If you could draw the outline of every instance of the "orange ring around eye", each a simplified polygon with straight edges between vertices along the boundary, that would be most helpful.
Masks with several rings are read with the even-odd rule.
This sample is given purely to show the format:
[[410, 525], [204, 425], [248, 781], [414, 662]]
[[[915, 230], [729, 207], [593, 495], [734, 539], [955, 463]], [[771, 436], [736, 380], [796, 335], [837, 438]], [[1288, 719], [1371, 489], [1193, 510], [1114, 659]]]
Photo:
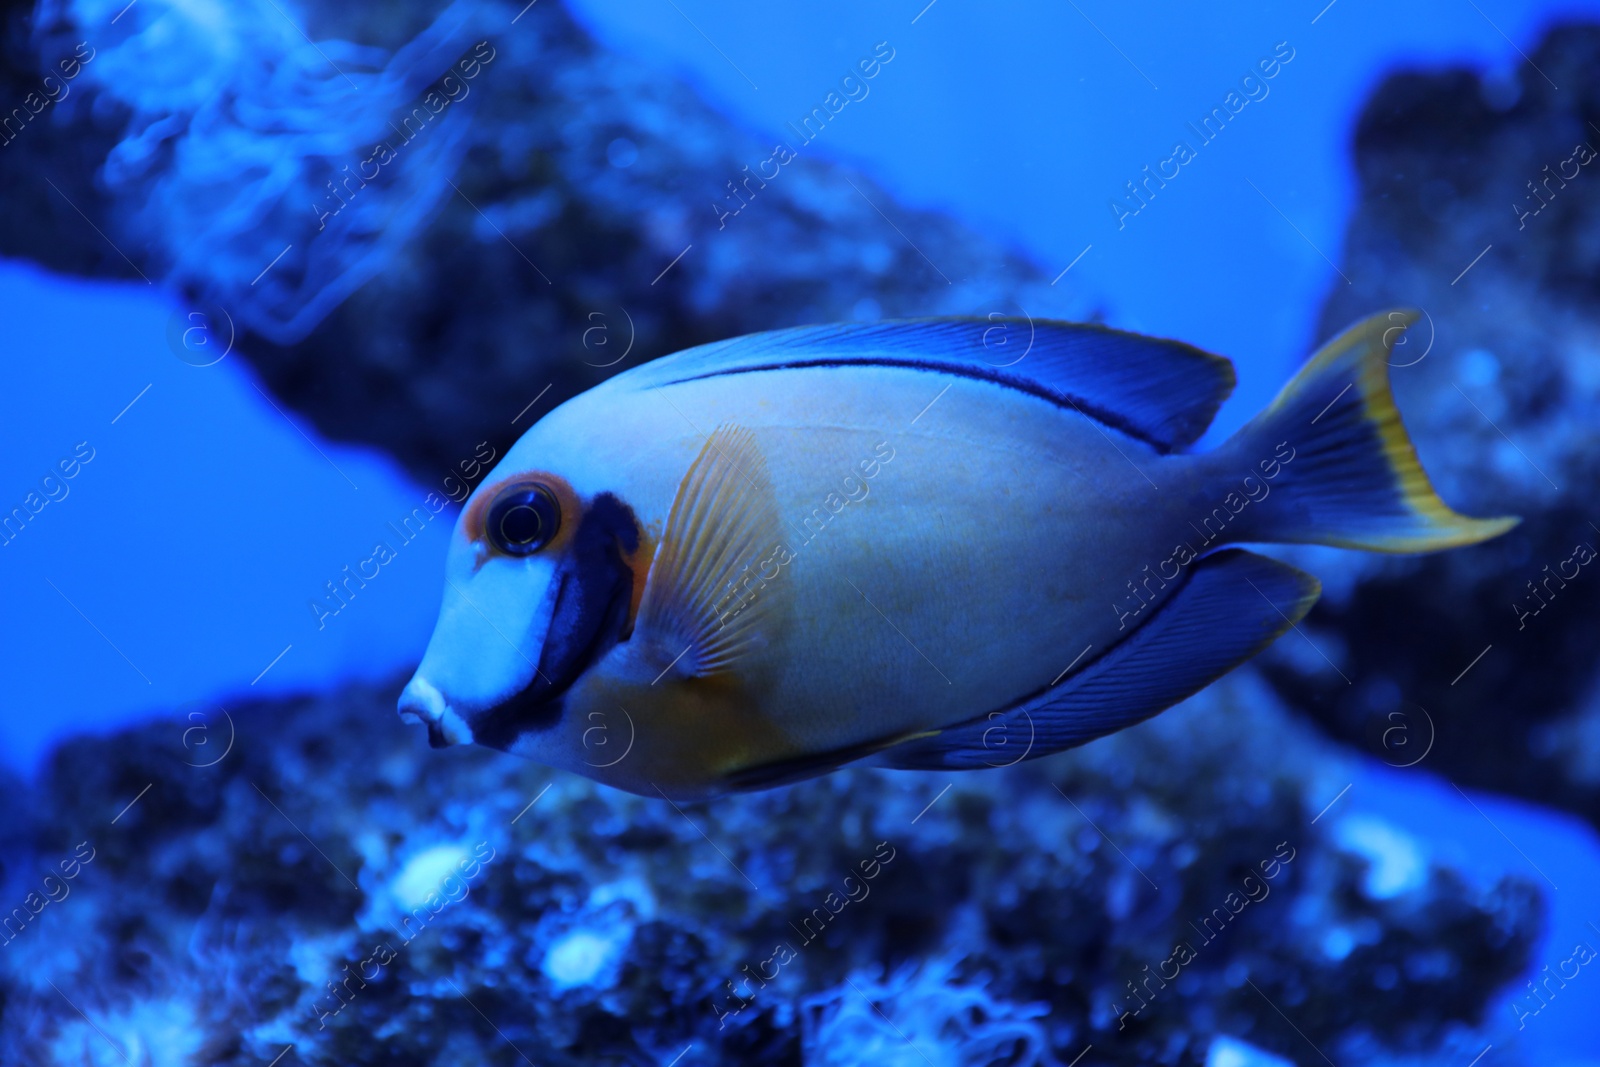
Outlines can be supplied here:
[[475, 493], [463, 517], [462, 530], [468, 540], [486, 545], [494, 555], [520, 558], [502, 550], [488, 534], [487, 525], [491, 507], [509, 491], [519, 488], [538, 488], [547, 492], [557, 505], [559, 517], [557, 532], [536, 550], [542, 553], [559, 552], [569, 543], [585, 509], [581, 500], [566, 480], [551, 473], [539, 471], [518, 472], [495, 483], [481, 485]]

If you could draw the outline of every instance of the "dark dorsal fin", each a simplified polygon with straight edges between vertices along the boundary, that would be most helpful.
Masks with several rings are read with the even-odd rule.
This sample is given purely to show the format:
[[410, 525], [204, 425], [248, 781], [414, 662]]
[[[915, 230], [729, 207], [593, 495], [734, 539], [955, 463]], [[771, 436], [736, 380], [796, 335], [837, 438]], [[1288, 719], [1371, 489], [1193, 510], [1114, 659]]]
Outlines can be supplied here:
[[1014, 388], [1072, 409], [1166, 452], [1189, 445], [1202, 434], [1236, 382], [1231, 362], [1188, 345], [1098, 326], [1052, 321], [993, 317], [924, 319], [803, 327], [748, 335], [687, 350], [639, 367], [624, 376], [631, 385], [647, 388], [730, 374], [812, 367], [897, 366], [968, 377]]
[[877, 761], [887, 766], [910, 769], [944, 769], [998, 767], [1060, 751], [1136, 724], [1190, 696], [1262, 650], [1308, 612], [1321, 590], [1315, 578], [1283, 563], [1239, 549], [1224, 549], [1193, 563], [1187, 583], [1160, 606], [1152, 617], [1113, 647], [1062, 682], [1018, 704], [887, 749]]

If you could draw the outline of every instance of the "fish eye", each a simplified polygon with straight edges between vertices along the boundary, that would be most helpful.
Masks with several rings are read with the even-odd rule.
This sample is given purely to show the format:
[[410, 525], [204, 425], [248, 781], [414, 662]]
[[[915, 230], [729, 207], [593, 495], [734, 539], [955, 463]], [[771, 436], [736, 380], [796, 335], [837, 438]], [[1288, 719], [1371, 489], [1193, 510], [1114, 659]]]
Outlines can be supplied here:
[[496, 498], [488, 511], [485, 534], [499, 551], [511, 556], [525, 556], [542, 549], [557, 533], [560, 526], [560, 506], [553, 492], [544, 484], [532, 483], [509, 487]]

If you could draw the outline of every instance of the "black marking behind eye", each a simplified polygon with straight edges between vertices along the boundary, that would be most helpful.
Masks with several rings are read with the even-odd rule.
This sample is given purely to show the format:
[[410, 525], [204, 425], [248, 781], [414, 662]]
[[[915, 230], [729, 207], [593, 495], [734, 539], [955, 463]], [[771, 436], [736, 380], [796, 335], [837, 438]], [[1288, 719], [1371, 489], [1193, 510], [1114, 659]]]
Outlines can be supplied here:
[[559, 563], [552, 603], [552, 616], [533, 681], [516, 696], [474, 718], [471, 724], [476, 742], [505, 751], [524, 733], [547, 730], [561, 720], [564, 694], [577, 679], [622, 639], [633, 594], [633, 572], [623, 557], [638, 550], [640, 534], [634, 512], [611, 493], [601, 493], [585, 512]]
[[638, 550], [640, 534], [638, 523], [633, 510], [611, 493], [603, 492], [597, 496], [588, 511], [578, 533], [580, 539], [587, 535], [602, 539], [609, 536], [620, 548], [622, 553], [630, 555]]
[[[637, 524], [630, 509], [609, 493], [600, 495], [586, 511], [562, 561], [562, 585], [540, 657], [540, 673], [561, 691], [618, 639], [633, 592], [633, 572], [622, 556], [637, 546]], [[615, 618], [619, 604], [624, 618]]]

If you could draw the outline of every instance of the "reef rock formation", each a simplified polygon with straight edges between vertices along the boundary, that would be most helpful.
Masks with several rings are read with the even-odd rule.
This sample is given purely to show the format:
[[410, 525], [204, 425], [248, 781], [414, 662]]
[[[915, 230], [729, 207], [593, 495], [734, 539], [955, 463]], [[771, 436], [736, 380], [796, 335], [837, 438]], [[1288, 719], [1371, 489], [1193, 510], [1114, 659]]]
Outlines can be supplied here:
[[1348, 231], [1343, 269], [1351, 284], [1336, 283], [1322, 315], [1325, 336], [1357, 317], [1389, 307], [1414, 306], [1426, 313], [1392, 360], [1395, 390], [1425, 464], [1448, 501], [1471, 514], [1521, 514], [1525, 523], [1497, 542], [1436, 556], [1393, 560], [1353, 559], [1305, 624], [1338, 670], [1316, 658], [1275, 656], [1272, 674], [1283, 691], [1335, 733], [1399, 765], [1427, 756], [1424, 766], [1466, 784], [1529, 797], [1579, 812], [1600, 824], [1600, 561], [1600, 448], [1596, 447], [1600, 413], [1600, 199], [1600, 26], [1555, 27], [1511, 80], [1489, 80], [1464, 69], [1396, 74], [1379, 87], [1360, 118], [1354, 145], [1361, 203]]
[[[1342, 1065], [1381, 1062], [1390, 1052], [1466, 1063], [1482, 1046], [1460, 1044], [1498, 988], [1526, 969], [1543, 906], [1521, 878], [1487, 879], [1431, 856], [1397, 829], [1335, 808], [1349, 755], [1299, 726], [1248, 670], [1171, 712], [1085, 749], [1006, 770], [939, 776], [860, 769], [765, 793], [682, 807], [609, 790], [482, 750], [431, 751], [394, 719], [392, 686], [179, 717], [60, 749], [41, 788], [0, 828], [0, 1061], [267, 1064], [1068, 1063], [1094, 1044], [1094, 1064], [1204, 1063], [1214, 1042]], [[729, 125], [675, 80], [598, 49], [555, 1], [416, 10], [47, 3], [30, 28], [12, 0], [3, 79], [21, 97], [48, 73], [69, 91], [0, 146], [0, 181], [16, 193], [0, 253], [184, 288], [207, 324], [207, 344], [231, 334], [273, 391], [334, 438], [375, 443], [435, 483], [446, 465], [485, 437], [502, 444], [561, 398], [641, 360], [710, 338], [818, 319], [956, 311], [1089, 317], [1021, 258], [957, 223], [897, 206], [870, 181], [825, 162], [826, 132], [790, 157]], [[1574, 298], [1591, 286], [1582, 165], [1537, 215], [1484, 214], [1550, 166], [1558, 172], [1596, 110], [1590, 31], [1561, 31], [1535, 57], [1560, 97], [1524, 78], [1520, 97], [1467, 75], [1402, 76], [1373, 102], [1357, 141], [1367, 195], [1349, 241], [1352, 286], [1329, 302], [1329, 329], [1375, 307], [1420, 303], [1438, 332], [1433, 349], [1395, 373], [1403, 404], [1446, 495], [1468, 511], [1522, 510], [1531, 520], [1512, 537], [1423, 561], [1348, 564], [1312, 629], [1336, 670], [1282, 642], [1271, 662], [1280, 690], [1392, 762], [1407, 762], [1388, 715], [1408, 712], [1406, 743], [1423, 746], [1408, 700], [1432, 711], [1426, 768], [1583, 808], [1600, 778], [1600, 729], [1574, 714], [1590, 682], [1588, 566], [1573, 561], [1593, 479], [1591, 317]], [[1535, 614], [1523, 579], [1581, 569]], [[596, 739], [597, 760], [626, 751], [622, 723]]]
[[[1096, 1064], [1199, 1064], [1222, 1038], [1313, 1063], [1308, 1040], [1346, 1065], [1407, 1051], [1427, 1063], [1470, 1059], [1470, 1033], [1495, 989], [1525, 969], [1544, 911], [1531, 884], [1459, 872], [1403, 833], [1343, 803], [1317, 818], [1348, 779], [1343, 757], [1279, 710], [1260, 682], [1242, 675], [1152, 722], [1066, 755], [997, 770], [946, 775], [855, 769], [779, 790], [683, 806], [626, 794], [482, 749], [431, 750], [391, 712], [395, 685], [231, 710], [205, 709], [110, 738], [77, 740], [57, 753], [41, 790], [6, 828], [7, 908], [0, 947], [0, 1060], [9, 1063], [265, 1064], [291, 1045], [297, 1064], [664, 1064], [690, 1049], [693, 1064], [864, 1063], [1067, 1064], [1092, 1042]], [[620, 722], [595, 738], [595, 760], [628, 758]], [[996, 740], [996, 764], [1016, 759], [1026, 739]]]
[[[30, 119], [0, 154], [0, 180], [18, 189], [21, 225], [0, 237], [0, 251], [64, 269], [146, 278], [189, 293], [196, 329], [173, 331], [207, 359], [233, 341], [279, 398], [307, 415], [328, 438], [377, 444], [430, 484], [485, 437], [500, 448], [555, 403], [647, 358], [740, 333], [810, 322], [944, 313], [1089, 317], [1091, 310], [1022, 257], [943, 215], [906, 210], [868, 178], [827, 161], [828, 124], [851, 122], [852, 110], [822, 111], [776, 140], [739, 130], [675, 77], [597, 47], [560, 3], [413, 5], [383, 15], [326, 3], [305, 8], [306, 41], [282, 4], [200, 9], [158, 0], [123, 11], [84, 0], [46, 0], [31, 31], [35, 60], [5, 72], [18, 98], [67, 60], [81, 67], [61, 100]], [[862, 42], [865, 85], [880, 91], [895, 78], [894, 42]]]

